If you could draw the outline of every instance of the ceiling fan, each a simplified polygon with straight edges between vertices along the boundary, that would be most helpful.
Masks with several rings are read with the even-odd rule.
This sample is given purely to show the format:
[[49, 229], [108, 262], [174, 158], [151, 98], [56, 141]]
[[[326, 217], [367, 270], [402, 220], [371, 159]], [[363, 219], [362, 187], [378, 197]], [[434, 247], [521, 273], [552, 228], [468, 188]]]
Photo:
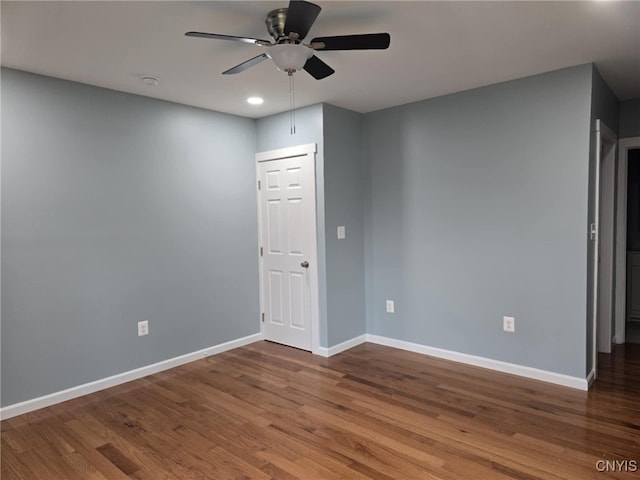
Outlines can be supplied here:
[[274, 10], [268, 14], [265, 23], [273, 41], [253, 38], [201, 32], [186, 32], [186, 36], [242, 42], [268, 48], [265, 52], [223, 72], [223, 75], [236, 74], [256, 65], [270, 57], [278, 68], [290, 76], [297, 71], [303, 69], [316, 79], [320, 80], [329, 76], [336, 72], [313, 53], [316, 51], [357, 50], [386, 49], [390, 46], [390, 34], [382, 33], [319, 37], [313, 39], [308, 43], [302, 43], [320, 12], [321, 7], [310, 2], [299, 0], [291, 0], [288, 7]]

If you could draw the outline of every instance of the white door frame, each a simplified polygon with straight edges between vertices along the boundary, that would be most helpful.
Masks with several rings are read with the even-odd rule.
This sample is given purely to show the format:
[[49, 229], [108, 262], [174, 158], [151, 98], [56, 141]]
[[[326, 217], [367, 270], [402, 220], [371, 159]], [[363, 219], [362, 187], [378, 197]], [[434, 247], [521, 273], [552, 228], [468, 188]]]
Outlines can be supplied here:
[[599, 151], [600, 173], [599, 182], [600, 180], [599, 211], [597, 230], [599, 257], [598, 298], [599, 315], [598, 334], [598, 352], [611, 353], [612, 347], [612, 332], [615, 321], [614, 315], [615, 295], [615, 230], [616, 208], [615, 204], [616, 194], [616, 149], [617, 139], [616, 134], [598, 119], [597, 128]]
[[593, 379], [597, 378], [598, 336], [599, 324], [598, 320], [600, 289], [599, 280], [599, 262], [600, 212], [601, 169], [603, 164], [602, 151], [603, 138], [616, 143], [616, 136], [599, 118], [595, 122], [595, 164], [594, 173], [595, 177], [594, 188], [594, 219], [591, 230], [594, 244], [592, 282], [593, 282], [592, 301], [592, 369]]
[[[316, 159], [317, 147], [315, 143], [256, 153], [256, 185], [259, 186], [260, 176], [259, 165], [263, 162], [288, 158], [305, 156], [312, 165], [314, 192], [310, 197], [312, 202], [314, 215], [311, 251], [307, 257], [309, 261], [315, 268], [309, 268], [307, 274], [310, 278], [311, 328], [311, 350], [313, 354], [320, 354], [319, 335], [319, 294], [317, 240], [317, 192]], [[264, 259], [259, 255], [260, 301], [260, 311], [265, 313], [265, 307], [263, 277]], [[261, 197], [258, 191], [257, 198], [258, 228], [258, 249], [261, 249], [262, 229], [262, 212]], [[261, 313], [260, 332], [264, 339], [263, 313]]]
[[616, 229], [616, 281], [615, 304], [615, 331], [614, 342], [620, 344], [625, 342], [626, 302], [626, 270], [627, 254], [626, 250], [627, 220], [627, 186], [628, 164], [628, 153], [630, 149], [640, 148], [640, 136], [619, 139], [618, 144], [617, 200]]

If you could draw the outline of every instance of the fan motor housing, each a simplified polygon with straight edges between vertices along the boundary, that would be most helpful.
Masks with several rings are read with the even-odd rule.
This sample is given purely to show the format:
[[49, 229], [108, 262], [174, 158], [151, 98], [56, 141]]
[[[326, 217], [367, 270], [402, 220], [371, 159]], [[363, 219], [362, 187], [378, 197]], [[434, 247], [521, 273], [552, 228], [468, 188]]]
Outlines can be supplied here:
[[288, 8], [281, 8], [269, 12], [265, 21], [269, 34], [274, 38], [277, 43], [293, 43], [284, 32]]

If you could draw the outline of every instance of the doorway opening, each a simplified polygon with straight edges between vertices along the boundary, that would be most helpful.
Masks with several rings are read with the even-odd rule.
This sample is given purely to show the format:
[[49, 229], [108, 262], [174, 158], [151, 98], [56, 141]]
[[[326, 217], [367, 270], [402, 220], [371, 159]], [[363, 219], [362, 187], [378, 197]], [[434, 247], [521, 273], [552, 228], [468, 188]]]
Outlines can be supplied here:
[[[628, 314], [638, 306], [629, 304], [633, 301], [636, 304], [638, 294], [630, 290], [633, 286], [627, 277], [637, 273], [630, 270], [629, 260], [634, 261], [633, 256], [629, 253], [636, 251], [635, 245], [628, 244], [628, 234], [636, 235], [628, 231], [630, 222], [630, 228], [634, 229], [639, 227], [633, 220], [640, 221], [638, 217], [640, 208], [640, 195], [632, 192], [633, 186], [629, 188], [630, 183], [629, 176], [629, 168], [634, 169], [637, 165], [630, 165], [629, 158], [634, 155], [633, 151], [640, 150], [640, 137], [621, 138], [618, 143], [618, 157], [616, 229], [616, 288], [615, 311], [615, 327], [614, 344], [622, 344], [629, 339], [634, 338], [633, 334], [627, 335], [627, 323], [630, 319]], [[636, 174], [632, 171], [632, 175]]]
[[[639, 348], [638, 344], [630, 343], [636, 340], [635, 332], [637, 328], [635, 320], [640, 320], [640, 287], [636, 281], [640, 276], [640, 237], [637, 231], [640, 227], [640, 161], [637, 157], [640, 146], [640, 137], [624, 138], [616, 142], [612, 132], [597, 121], [598, 162], [599, 168], [596, 174], [607, 178], [606, 168], [612, 169], [607, 159], [615, 158], [613, 152], [617, 149], [617, 159], [614, 163], [615, 184], [614, 189], [615, 202], [612, 211], [610, 207], [596, 208], [596, 222], [608, 215], [613, 215], [613, 244], [605, 247], [596, 239], [595, 249], [598, 253], [595, 269], [594, 311], [597, 312], [594, 319], [593, 365], [592, 378], [596, 378], [599, 364], [605, 369], [627, 360], [629, 349]], [[603, 207], [597, 196], [609, 196], [610, 183], [597, 177], [596, 205]], [[608, 280], [600, 275], [600, 270], [609, 268], [605, 265], [611, 258], [615, 259], [612, 279]], [[609, 291], [613, 291], [613, 313], [608, 309], [606, 297]], [[605, 232], [598, 232], [597, 237], [604, 236], [604, 244], [612, 233], [606, 232], [607, 224], [605, 220]]]
[[627, 192], [626, 245], [626, 307], [624, 329], [624, 342], [640, 343], [640, 148], [627, 150]]

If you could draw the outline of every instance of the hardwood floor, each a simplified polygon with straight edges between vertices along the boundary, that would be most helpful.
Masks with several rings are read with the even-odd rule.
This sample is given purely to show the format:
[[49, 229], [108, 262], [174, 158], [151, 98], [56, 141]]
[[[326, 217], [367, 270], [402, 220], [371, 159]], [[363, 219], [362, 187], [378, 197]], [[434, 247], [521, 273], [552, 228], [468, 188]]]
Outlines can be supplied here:
[[[600, 357], [600, 377], [590, 393], [525, 379], [367, 343], [328, 359], [268, 342], [260, 342], [129, 383], [2, 422], [1, 479], [73, 480], [78, 479], [185, 479], [376, 479], [637, 479], [640, 475], [640, 345], [627, 345], [610, 356]], [[627, 471], [601, 472], [597, 469], [622, 469]]]

